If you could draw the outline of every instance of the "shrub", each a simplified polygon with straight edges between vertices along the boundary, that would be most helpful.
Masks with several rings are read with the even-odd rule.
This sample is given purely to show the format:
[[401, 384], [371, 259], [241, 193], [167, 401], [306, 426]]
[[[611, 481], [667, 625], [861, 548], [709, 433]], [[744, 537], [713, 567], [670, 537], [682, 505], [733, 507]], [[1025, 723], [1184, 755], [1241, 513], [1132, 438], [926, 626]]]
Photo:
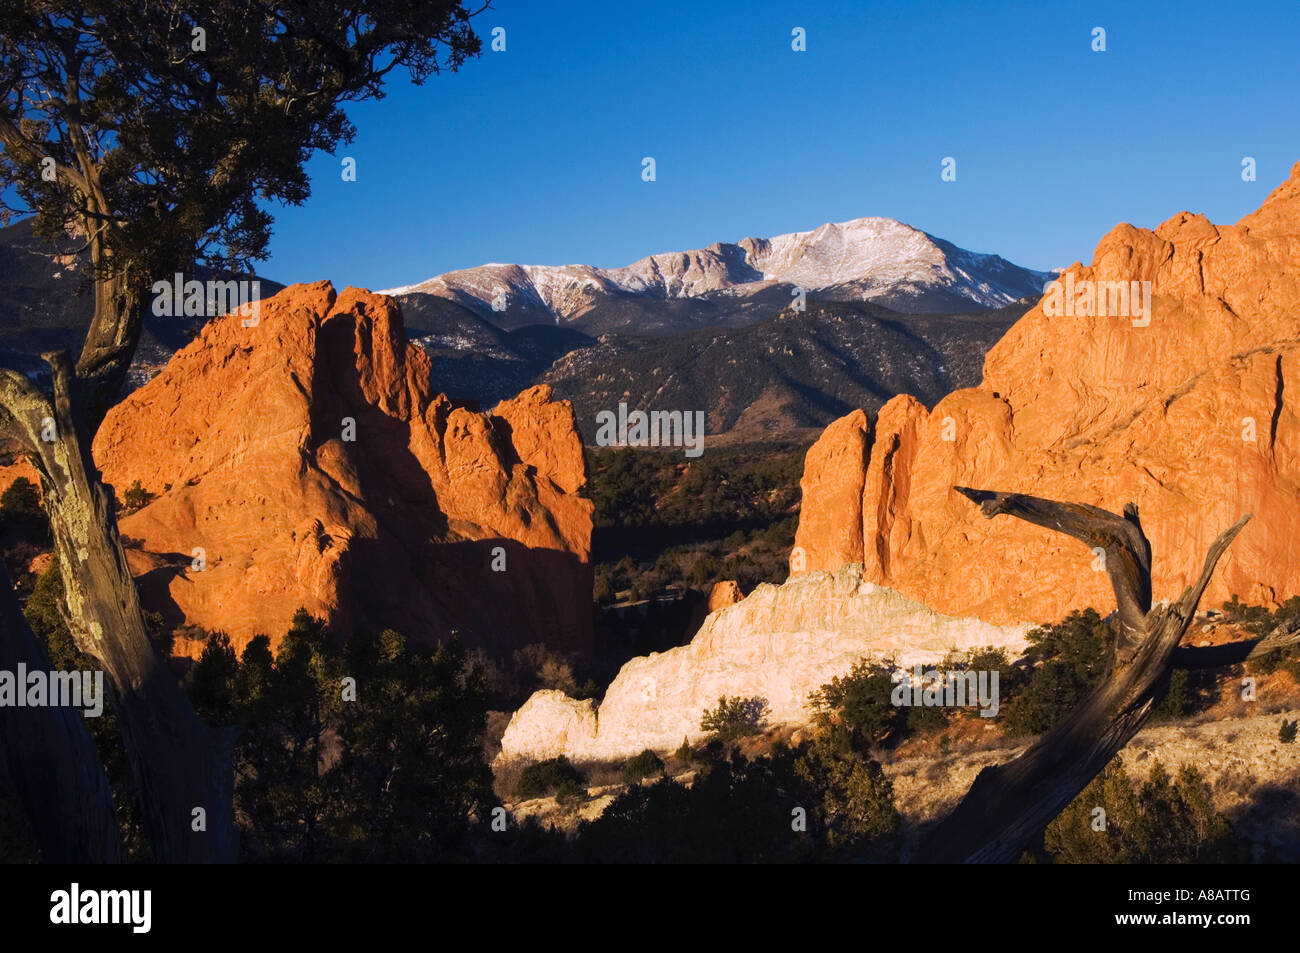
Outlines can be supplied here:
[[[1152, 864], [1243, 862], [1247, 850], [1223, 816], [1214, 810], [1208, 786], [1192, 766], [1182, 765], [1175, 780], [1157, 761], [1146, 781], [1135, 785], [1116, 759], [1045, 829], [1043, 845], [1049, 858], [1056, 863], [1133, 863]], [[1103, 822], [1098, 807], [1105, 811]]]
[[645, 778], [660, 775], [664, 767], [664, 763], [653, 750], [647, 749], [625, 763], [622, 772], [622, 776], [624, 783], [629, 785], [638, 783]]
[[572, 666], [563, 658], [543, 643], [532, 643], [515, 650], [512, 655], [513, 667], [512, 679], [515, 690], [515, 699], [520, 703], [538, 689], [550, 689], [559, 690], [571, 695], [578, 690]]
[[690, 579], [693, 584], [701, 588], [716, 579], [721, 568], [719, 563], [712, 555], [704, 554], [696, 558], [690, 570]]
[[[816, 722], [840, 753], [851, 751], [866, 752], [877, 746], [893, 746], [906, 737], [938, 734], [946, 729], [952, 717], [982, 717], [974, 697], [967, 698], [967, 706], [958, 710], [934, 705], [896, 703], [900, 679], [910, 677], [910, 672], [897, 669], [892, 659], [863, 658], [845, 675], [836, 677], [809, 695]], [[997, 673], [999, 698], [1004, 700], [1022, 678], [1018, 668], [1009, 663], [1004, 648], [981, 647], [962, 651], [952, 649], [938, 665], [923, 667], [928, 684], [935, 677], [946, 684], [949, 677], [969, 673]]]
[[903, 730], [907, 721], [906, 710], [892, 704], [891, 696], [894, 685], [894, 668], [891, 662], [862, 658], [846, 675], [836, 677], [809, 696], [815, 712], [817, 724], [832, 734], [841, 751], [854, 750], [864, 751], [882, 742], [892, 733]]
[[855, 756], [843, 757], [818, 742], [804, 742], [795, 748], [776, 744], [769, 756], [748, 760], [737, 752], [709, 763], [689, 787], [666, 778], [628, 788], [596, 819], [581, 825], [574, 840], [574, 858], [580, 862], [655, 863], [740, 863], [824, 860], [891, 860], [900, 823], [890, 782], [875, 762]]
[[692, 763], [694, 756], [694, 752], [687, 738], [684, 737], [682, 745], [677, 750], [674, 754], [674, 759], [677, 764], [684, 767], [688, 766]]
[[565, 661], [554, 658], [547, 658], [537, 671], [537, 678], [543, 688], [561, 691], [571, 696], [577, 692], [577, 686], [572, 667]]
[[124, 493], [122, 499], [122, 514], [129, 514], [140, 510], [153, 499], [153, 495], [147, 492], [142, 486], [139, 479], [136, 479]]
[[34, 543], [48, 543], [50, 539], [49, 523], [41, 505], [39, 495], [34, 484], [28, 479], [19, 477], [0, 495], [0, 532], [11, 533], [18, 539]]
[[[1234, 595], [1231, 601], [1223, 604], [1224, 613], [1229, 620], [1240, 624], [1254, 635], [1265, 636], [1280, 626], [1292, 627], [1300, 615], [1300, 596], [1292, 596], [1276, 610], [1272, 611], [1264, 607], [1244, 605]], [[1280, 669], [1288, 673], [1296, 682], [1300, 683], [1300, 646], [1293, 646], [1272, 652], [1247, 664], [1247, 670], [1254, 674], [1270, 674]]]
[[1153, 709], [1153, 719], [1164, 721], [1181, 718], [1187, 714], [1191, 703], [1188, 684], [1188, 672], [1183, 669], [1176, 669], [1171, 674], [1168, 687]]
[[1094, 609], [1073, 613], [1057, 625], [1036, 628], [1027, 635], [1031, 646], [1025, 651], [1024, 660], [1033, 666], [1026, 685], [1006, 709], [1006, 727], [1011, 734], [1038, 734], [1050, 730], [1092, 690], [1105, 671], [1109, 644], [1114, 634], [1111, 624], [1101, 618]]
[[593, 602], [599, 606], [605, 606], [614, 603], [616, 596], [613, 582], [608, 567], [602, 565], [597, 567], [593, 585]]
[[727, 752], [726, 746], [721, 739], [714, 737], [709, 739], [698, 749], [694, 751], [692, 756], [694, 763], [701, 766], [701, 770], [707, 770], [708, 766], [725, 759]]
[[1230, 621], [1241, 625], [1253, 634], [1261, 636], [1267, 635], [1277, 626], [1285, 623], [1300, 614], [1300, 596], [1292, 596], [1275, 611], [1259, 606], [1253, 606], [1242, 603], [1234, 593], [1230, 601], [1223, 603], [1222, 609], [1226, 618]]
[[17, 477], [0, 495], [0, 509], [4, 510], [6, 514], [20, 513], [34, 516], [42, 513], [40, 501], [35, 485], [25, 477]]
[[724, 695], [720, 699], [717, 707], [704, 713], [701, 723], [701, 729], [714, 735], [725, 743], [760, 733], [764, 730], [766, 717], [769, 707], [765, 699], [754, 697], [750, 698], [730, 697]]
[[1300, 725], [1300, 719], [1289, 721], [1283, 719], [1278, 736], [1281, 743], [1288, 744], [1293, 743], [1297, 736], [1297, 730]]
[[813, 814], [821, 835], [825, 838], [825, 848], [832, 857], [878, 848], [889, 841], [900, 827], [901, 819], [895, 806], [892, 783], [884, 774], [878, 761], [853, 753], [841, 754], [823, 739], [796, 749], [795, 773], [812, 791], [820, 796], [820, 804], [814, 803]]
[[585, 796], [586, 792], [585, 782], [566, 778], [556, 786], [554, 795], [558, 803], [567, 804], [578, 800]]
[[535, 798], [555, 794], [559, 800], [565, 800], [583, 793], [583, 777], [565, 755], [532, 764], [522, 770], [516, 788], [516, 796], [522, 798]]

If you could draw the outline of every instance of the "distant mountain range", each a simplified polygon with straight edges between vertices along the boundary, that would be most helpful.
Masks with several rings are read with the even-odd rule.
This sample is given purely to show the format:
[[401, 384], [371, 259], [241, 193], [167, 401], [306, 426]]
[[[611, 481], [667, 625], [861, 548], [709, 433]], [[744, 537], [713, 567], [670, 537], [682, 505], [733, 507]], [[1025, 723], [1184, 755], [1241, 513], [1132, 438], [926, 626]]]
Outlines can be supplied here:
[[[93, 294], [86, 279], [90, 261], [85, 242], [69, 235], [52, 245], [34, 236], [31, 218], [0, 228], [0, 364], [40, 377], [47, 370], [39, 355], [49, 350], [66, 349], [78, 356], [94, 309]], [[130, 374], [130, 387], [137, 386], [155, 374], [174, 352], [185, 345], [207, 321], [205, 317], [158, 317], [146, 308], [140, 344]], [[284, 285], [257, 275], [263, 298], [282, 290]], [[214, 277], [209, 271], [199, 270], [193, 277], [203, 280]]]
[[860, 406], [872, 413], [897, 393], [909, 393], [931, 405], [953, 390], [974, 385], [980, 379], [984, 355], [1030, 306], [1028, 301], [977, 313], [949, 315], [903, 315], [870, 303], [811, 300], [805, 313], [788, 309], [765, 321], [745, 328], [703, 330], [649, 338], [609, 335], [559, 358], [538, 379], [574, 405], [579, 429], [588, 443], [594, 439], [596, 414], [626, 402], [630, 408], [705, 410], [707, 433], [750, 439], [807, 428], [818, 428]]
[[737, 327], [772, 317], [774, 303], [789, 304], [799, 289], [831, 300], [871, 302], [908, 314], [949, 313], [1001, 307], [1025, 298], [1037, 298], [1054, 273], [1024, 269], [996, 255], [973, 253], [895, 220], [876, 217], [823, 225], [811, 231], [711, 245], [703, 249], [653, 255], [621, 268], [606, 269], [585, 265], [550, 266], [493, 264], [443, 274], [418, 283], [385, 291], [405, 301], [427, 296], [452, 301], [494, 325], [508, 329], [543, 323], [572, 328], [591, 335], [621, 330], [637, 334], [662, 334], [705, 327]]
[[[573, 402], [584, 439], [593, 440], [595, 414], [624, 402], [634, 409], [704, 410], [710, 436], [726, 432], [744, 438], [825, 425], [854, 407], [874, 408], [901, 391], [932, 403], [954, 389], [978, 383], [984, 354], [1036, 299], [1052, 274], [1021, 268], [995, 255], [974, 254], [889, 218], [865, 218], [803, 232], [648, 257], [621, 269], [488, 264], [387, 291], [401, 303], [408, 336], [431, 357], [433, 385], [453, 399], [488, 408], [536, 383], [548, 383], [557, 396]], [[80, 288], [87, 262], [72, 240], [55, 248], [36, 240], [27, 221], [0, 230], [0, 362], [40, 375], [39, 352], [55, 347], [79, 348], [94, 302]], [[148, 314], [129, 386], [147, 381], [205, 323], [203, 318], [159, 318]], [[262, 278], [264, 297], [283, 286]]]

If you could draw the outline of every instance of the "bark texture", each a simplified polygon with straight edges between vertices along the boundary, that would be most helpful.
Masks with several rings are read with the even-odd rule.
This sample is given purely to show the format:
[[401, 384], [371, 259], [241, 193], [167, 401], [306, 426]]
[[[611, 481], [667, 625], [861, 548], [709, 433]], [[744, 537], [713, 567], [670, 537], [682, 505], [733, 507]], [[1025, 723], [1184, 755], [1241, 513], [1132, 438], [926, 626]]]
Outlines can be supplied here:
[[163, 862], [229, 862], [235, 859], [237, 843], [233, 817], [233, 736], [229, 730], [212, 730], [201, 722], [167, 665], [150, 643], [135, 586], [117, 533], [112, 492], [100, 483], [91, 457], [85, 420], [94, 418], [103, 383], [79, 381], [66, 351], [44, 355], [52, 371], [54, 396], [52, 402], [15, 372], [0, 372], [0, 400], [11, 434], [18, 438], [41, 477], [44, 506], [50, 518], [66, 596], [66, 619], [78, 647], [102, 664], [141, 801], [141, 815], [156, 860]]
[[1151, 609], [1150, 550], [1135, 505], [1129, 503], [1122, 516], [1091, 506], [1058, 502], [1030, 496], [955, 487], [980, 507], [986, 517], [1008, 514], [1073, 536], [1104, 552], [1119, 609], [1120, 629], [1107, 673], [1096, 688], [1053, 729], [1012, 762], [982, 769], [958, 807], [933, 830], [922, 846], [919, 859], [927, 862], [1014, 863], [1035, 837], [1087, 786], [1141, 728], [1168, 682], [1180, 643], [1220, 557], [1250, 517], [1245, 515], [1212, 543], [1199, 578], [1173, 603]]

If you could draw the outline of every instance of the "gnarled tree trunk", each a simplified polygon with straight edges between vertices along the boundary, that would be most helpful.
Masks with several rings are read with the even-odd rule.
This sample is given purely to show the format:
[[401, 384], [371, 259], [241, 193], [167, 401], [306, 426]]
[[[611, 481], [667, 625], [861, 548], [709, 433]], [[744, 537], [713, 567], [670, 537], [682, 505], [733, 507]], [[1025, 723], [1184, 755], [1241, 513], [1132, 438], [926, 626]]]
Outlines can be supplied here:
[[117, 532], [111, 494], [100, 482], [91, 457], [86, 418], [98, 423], [107, 407], [102, 381], [79, 379], [65, 351], [44, 355], [53, 373], [54, 397], [52, 404], [20, 375], [10, 372], [0, 373], [0, 404], [41, 477], [44, 505], [50, 518], [66, 594], [66, 619], [79, 648], [99, 661], [111, 686], [114, 706], [141, 801], [141, 816], [156, 859], [163, 862], [229, 862], [235, 859], [237, 844], [233, 816], [233, 736], [230, 730], [212, 730], [201, 722], [176, 680], [149, 640], [135, 586]]
[[[0, 754], [5, 760], [8, 774], [36, 836], [43, 861], [54, 863], [110, 863], [122, 860], [122, 846], [109, 783], [84, 718], [79, 709], [49, 705], [42, 707], [0, 707]], [[50, 671], [52, 667], [49, 657], [23, 617], [5, 569], [0, 564], [0, 670], [15, 672], [21, 663], [30, 671]]]
[[1097, 687], [1055, 727], [1012, 762], [982, 769], [958, 807], [929, 834], [917, 857], [924, 862], [1014, 862], [1044, 828], [1097, 776], [1143, 725], [1168, 682], [1180, 644], [1220, 557], [1250, 517], [1245, 515], [1210, 546], [1200, 578], [1172, 604], [1151, 609], [1150, 550], [1134, 504], [1127, 505], [1123, 517], [1092, 506], [1054, 502], [1033, 496], [954, 488], [979, 504], [987, 518], [1006, 513], [1070, 535], [1105, 551], [1106, 565], [1116, 593], [1120, 625], [1108, 670]]

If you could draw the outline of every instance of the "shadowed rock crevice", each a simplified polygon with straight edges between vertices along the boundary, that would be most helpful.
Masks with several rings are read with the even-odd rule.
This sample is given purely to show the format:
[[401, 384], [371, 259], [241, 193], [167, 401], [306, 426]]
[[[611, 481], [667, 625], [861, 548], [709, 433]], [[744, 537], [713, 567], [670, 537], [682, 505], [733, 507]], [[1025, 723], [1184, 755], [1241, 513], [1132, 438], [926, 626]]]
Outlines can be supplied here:
[[[1243, 511], [1256, 514], [1205, 593], [1208, 606], [1231, 599], [1269, 606], [1300, 589], [1300, 551], [1292, 540], [1300, 515], [1300, 408], [1294, 383], [1300, 372], [1300, 172], [1299, 163], [1256, 212], [1234, 225], [1213, 226], [1202, 216], [1179, 213], [1152, 231], [1119, 224], [1100, 240], [1089, 265], [1074, 263], [1065, 272], [1074, 284], [1150, 282], [1150, 315], [1048, 315], [1044, 301], [1027, 311], [987, 354], [981, 385], [952, 392], [928, 411], [913, 397], [897, 396], [879, 410], [867, 454], [857, 453], [858, 436], [836, 422], [809, 452], [794, 571], [833, 570], [846, 562], [866, 562], [868, 577], [944, 612], [1000, 622], [1023, 620], [1048, 623], [1089, 605], [1103, 611], [1114, 604], [1106, 570], [1087, 549], [1042, 527], [1015, 521], [985, 521], [950, 488], [955, 485], [983, 486], [1118, 510], [1127, 500], [1137, 502], [1153, 550], [1162, 554], [1150, 577], [1155, 600], [1175, 598], [1199, 573], [1199, 547]], [[862, 493], [863, 533], [846, 551], [845, 531], [826, 515], [852, 484]], [[862, 465], [828, 474], [823, 461], [858, 459]]]
[[[262, 304], [259, 324], [245, 328], [235, 316], [216, 319], [156, 377], [113, 410], [97, 438], [95, 453], [107, 481], [121, 488], [138, 479], [156, 498], [123, 521], [124, 533], [138, 541], [131, 564], [147, 574], [146, 604], [193, 625], [228, 632], [238, 650], [256, 633], [279, 640], [300, 606], [346, 633], [359, 625], [394, 628], [413, 638], [436, 640], [457, 632], [468, 642], [503, 651], [537, 641], [567, 650], [591, 649], [591, 503], [580, 496], [586, 473], [571, 409], [536, 387], [484, 414], [455, 406], [434, 389], [428, 357], [406, 341], [401, 313], [392, 299], [349, 288], [338, 295], [324, 282], [292, 287]], [[167, 570], [157, 554], [190, 554], [197, 546], [206, 553], [206, 570]]]

